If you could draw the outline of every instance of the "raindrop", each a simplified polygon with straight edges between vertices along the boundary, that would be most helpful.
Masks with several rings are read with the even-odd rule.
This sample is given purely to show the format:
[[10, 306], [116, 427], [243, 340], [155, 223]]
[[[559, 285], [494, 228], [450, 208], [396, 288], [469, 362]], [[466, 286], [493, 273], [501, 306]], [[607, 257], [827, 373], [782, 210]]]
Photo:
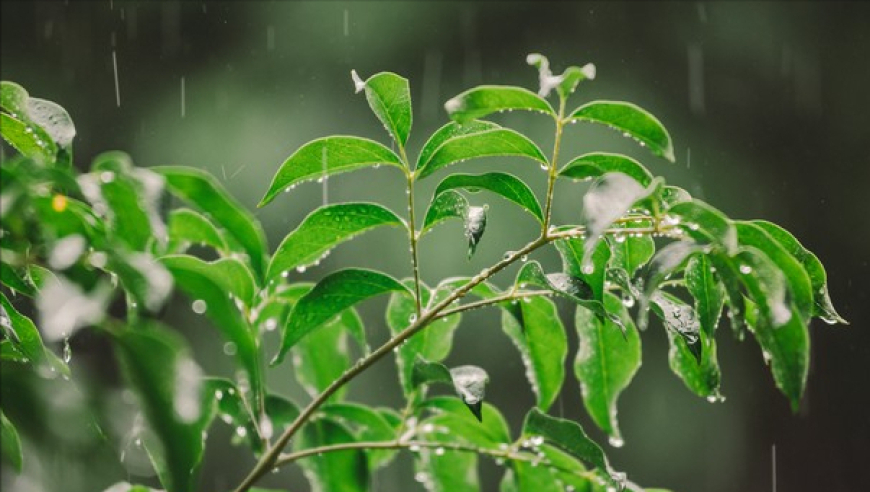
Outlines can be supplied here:
[[610, 436], [608, 440], [609, 444], [614, 447], [617, 448], [621, 448], [624, 444], [624, 440], [620, 437], [614, 436]]
[[742, 274], [747, 275], [751, 273], [752, 269], [749, 265], [741, 264], [739, 268], [739, 269]]
[[277, 320], [274, 318], [270, 318], [265, 321], [264, 326], [265, 330], [268, 331], [274, 331], [277, 327]]
[[520, 257], [521, 262], [526, 263], [528, 259], [528, 255], [526, 254], [525, 254]]
[[546, 163], [541, 163], [540, 166], [541, 169], [545, 171], [548, 170], [548, 167]]
[[349, 11], [348, 9], [344, 9], [343, 14], [343, 35], [346, 37], [350, 36], [349, 35]]
[[296, 267], [296, 271], [299, 273], [303, 273], [305, 272], [307, 267], [303, 265], [301, 265]]
[[614, 240], [618, 243], [624, 243], [626, 239], [626, 238], [624, 235], [618, 234], [614, 236]]
[[530, 438], [530, 442], [533, 447], [538, 447], [542, 445], [544, 441], [543, 437], [541, 436], [534, 436]]
[[273, 25], [268, 25], [266, 31], [266, 43], [267, 51], [274, 51], [275, 47], [275, 29]]
[[630, 308], [634, 306], [635, 302], [634, 298], [630, 296], [625, 296], [622, 300], [623, 305], [628, 308]]
[[286, 270], [281, 273], [281, 277], [287, 279], [290, 273], [290, 271], [289, 270]]
[[227, 355], [231, 356], [236, 354], [237, 350], [237, 347], [235, 343], [231, 342], [226, 342], [223, 347], [223, 352]]
[[247, 429], [243, 426], [238, 426], [235, 431], [236, 435], [243, 438], [247, 435]]
[[429, 477], [427, 473], [422, 471], [418, 472], [414, 475], [415, 482], [416, 481], [420, 483], [424, 483], [428, 481]]
[[192, 303], [192, 310], [197, 314], [201, 314], [205, 313], [207, 309], [207, 305], [205, 301], [200, 299], [196, 300]]
[[420, 446], [416, 444], [414, 444], [409, 447], [409, 449], [410, 451], [415, 453], [420, 451]]
[[413, 323], [416, 322], [417, 318], [417, 315], [414, 313], [412, 313], [409, 317], [409, 323]]
[[441, 456], [444, 455], [445, 451], [446, 450], [442, 447], [439, 447], [435, 449], [435, 453], [437, 456]]
[[70, 346], [69, 337], [65, 337], [63, 341], [63, 361], [68, 364], [71, 360], [72, 355], [72, 351]]
[[264, 439], [268, 440], [272, 438], [274, 431], [273, 423], [269, 417], [265, 415], [263, 415], [259, 423], [260, 434]]
[[582, 266], [582, 273], [586, 274], [587, 275], [592, 274], [594, 271], [594, 265], [591, 263], [587, 263]]

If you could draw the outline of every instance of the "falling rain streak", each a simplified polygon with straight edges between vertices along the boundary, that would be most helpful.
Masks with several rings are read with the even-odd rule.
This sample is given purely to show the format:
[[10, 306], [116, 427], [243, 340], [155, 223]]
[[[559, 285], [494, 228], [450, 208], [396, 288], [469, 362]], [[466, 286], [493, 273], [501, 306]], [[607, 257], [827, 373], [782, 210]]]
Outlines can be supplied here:
[[268, 25], [266, 31], [266, 47], [267, 51], [274, 51], [275, 47], [275, 29], [273, 25]]
[[112, 52], [112, 58], [114, 77], [115, 92], [116, 98], [116, 104], [119, 108], [121, 104], [120, 93], [118, 72], [117, 59], [115, 49]]
[[343, 34], [345, 37], [349, 36], [349, 11], [348, 9], [344, 9], [343, 14]]
[[772, 492], [776, 492], [777, 488], [777, 484], [776, 461], [776, 446], [774, 443], [771, 448], [772, 468]]
[[181, 117], [184, 118], [186, 113], [185, 87], [185, 77], [181, 77], [180, 82], [180, 97], [181, 113]]
[[696, 43], [688, 45], [688, 74], [689, 96], [689, 105], [692, 113], [698, 115], [703, 115], [705, 112], [705, 98], [703, 66], [703, 52], [701, 46]]

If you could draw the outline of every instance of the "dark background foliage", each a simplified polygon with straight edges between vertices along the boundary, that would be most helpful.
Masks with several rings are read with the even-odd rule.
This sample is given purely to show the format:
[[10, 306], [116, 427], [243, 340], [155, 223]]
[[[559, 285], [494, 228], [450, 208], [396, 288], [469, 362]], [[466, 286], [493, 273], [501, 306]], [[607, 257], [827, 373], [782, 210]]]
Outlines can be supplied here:
[[[719, 333], [725, 404], [710, 404], [691, 395], [667, 369], [665, 335], [655, 326], [644, 335], [644, 366], [621, 400], [620, 413], [626, 447], [608, 451], [616, 466], [640, 484], [665, 486], [681, 491], [771, 491], [836, 491], [855, 491], [870, 483], [866, 464], [870, 456], [868, 289], [870, 238], [866, 193], [870, 180], [867, 138], [870, 127], [870, 7], [860, 2], [480, 2], [141, 2], [106, 0], [81, 2], [2, 2], [2, 76], [66, 107], [77, 124], [76, 164], [84, 169], [100, 150], [128, 150], [139, 165], [181, 164], [209, 169], [247, 206], [254, 208], [279, 163], [303, 142], [327, 134], [356, 134], [387, 141], [348, 75], [353, 67], [364, 77], [384, 69], [410, 77], [416, 119], [410, 149], [419, 148], [425, 135], [445, 122], [444, 100], [480, 82], [537, 86], [536, 73], [523, 62], [527, 52], [546, 53], [557, 72], [569, 64], [596, 63], [598, 80], [583, 87], [578, 98], [626, 99], [649, 109], [667, 125], [676, 143], [677, 165], [654, 160], [607, 131], [571, 128], [565, 156], [593, 149], [634, 152], [653, 170], [736, 218], [767, 218], [788, 228], [827, 265], [831, 295], [851, 327], [812, 326], [813, 355], [808, 386], [800, 412], [792, 416], [751, 340], [741, 343]], [[3, 478], [4, 490], [94, 490], [143, 471], [132, 456], [117, 464], [123, 441], [96, 438], [88, 429], [84, 402], [33, 383], [2, 387], [3, 406], [26, 421], [27, 451], [40, 466], [24, 479]], [[451, 362], [484, 365], [493, 379], [488, 399], [503, 409], [514, 428], [533, 401], [518, 356], [498, 326], [497, 312], [470, 313], [459, 332]], [[432, 284], [444, 276], [474, 273], [535, 234], [535, 224], [493, 202], [489, 228], [476, 257], [468, 264], [459, 228], [452, 224], [423, 248], [423, 279]], [[101, 413], [123, 415], [124, 393], [113, 392], [115, 365], [100, 340], [84, 332], [73, 339], [73, 374], [94, 381], [82, 396]], [[364, 265], [405, 277], [411, 271], [403, 236], [394, 230], [358, 239], [300, 277], [317, 278], [340, 265]], [[201, 489], [222, 490], [234, 485], [253, 462], [246, 450], [225, 446], [230, 430], [219, 423], [210, 437]], [[338, 177], [329, 182], [329, 201], [376, 198], [400, 212], [404, 198], [400, 178], [377, 171]], [[322, 200], [322, 189], [311, 183], [258, 212], [273, 246]], [[211, 329], [179, 301], [169, 307], [167, 318], [193, 340], [198, 361], [211, 373], [229, 374], [232, 369]], [[400, 405], [400, 395], [390, 363], [381, 363], [360, 381], [349, 397], [373, 404]], [[548, 149], [549, 123], [532, 115], [505, 115], [502, 122], [536, 137]], [[414, 475], [407, 461], [377, 475], [374, 490], [405, 490]], [[588, 424], [575, 383], [570, 378], [554, 411]], [[508, 160], [477, 163], [475, 171], [499, 167], [521, 175], [541, 190], [542, 179], [534, 166]], [[556, 221], [576, 219], [580, 200], [570, 186], [558, 189]], [[373, 341], [386, 339], [382, 302], [363, 306]], [[301, 491], [301, 473], [292, 470], [269, 478], [268, 483]], [[284, 365], [270, 372], [270, 383], [291, 395], [302, 396], [281, 377]], [[495, 489], [495, 466], [484, 461], [487, 489]], [[120, 107], [117, 103], [112, 57], [116, 59]], [[555, 267], [556, 256], [544, 254], [538, 259]]]

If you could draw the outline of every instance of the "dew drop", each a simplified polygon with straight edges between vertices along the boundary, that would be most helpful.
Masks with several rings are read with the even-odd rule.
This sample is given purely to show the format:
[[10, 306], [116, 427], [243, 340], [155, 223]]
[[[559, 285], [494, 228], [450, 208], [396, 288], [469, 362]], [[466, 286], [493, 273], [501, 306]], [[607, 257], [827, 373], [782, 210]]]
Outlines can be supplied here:
[[741, 264], [739, 268], [739, 269], [742, 274], [747, 275], [751, 273], [752, 269], [749, 265]]
[[223, 347], [223, 352], [227, 355], [231, 356], [236, 354], [237, 352], [237, 347], [235, 343], [233, 342], [226, 342]]
[[205, 313], [207, 309], [207, 305], [205, 301], [200, 299], [196, 300], [192, 303], [192, 310], [197, 314], [201, 314]]
[[247, 435], [247, 429], [243, 426], [238, 426], [235, 431], [236, 435], [243, 438]]
[[439, 447], [435, 449], [435, 453], [437, 456], [441, 456], [444, 455], [445, 451], [446, 450], [442, 447]]
[[307, 270], [306, 266], [302, 265], [296, 267], [296, 271], [299, 273], [303, 273]]
[[70, 361], [72, 356], [72, 352], [69, 341], [69, 337], [65, 337], [63, 341], [63, 361], [68, 364]]
[[614, 447], [617, 448], [621, 448], [624, 444], [624, 440], [620, 437], [614, 436], [610, 436], [608, 440], [609, 444]]
[[584, 265], [583, 265], [582, 269], [581, 269], [584, 274], [588, 275], [593, 273], [594, 271], [594, 266], [592, 263], [588, 263]]
[[268, 331], [274, 331], [277, 327], [277, 320], [274, 318], [270, 318], [265, 321], [264, 326], [265, 330]]

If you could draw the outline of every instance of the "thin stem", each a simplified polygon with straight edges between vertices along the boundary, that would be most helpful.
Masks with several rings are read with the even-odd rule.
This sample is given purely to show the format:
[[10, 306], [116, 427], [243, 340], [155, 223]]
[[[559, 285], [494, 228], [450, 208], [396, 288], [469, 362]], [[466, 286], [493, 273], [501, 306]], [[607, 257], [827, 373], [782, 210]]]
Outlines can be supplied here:
[[404, 449], [417, 450], [425, 448], [432, 449], [439, 449], [472, 453], [489, 456], [493, 458], [534, 463], [543, 465], [561, 472], [572, 474], [591, 480], [597, 476], [592, 472], [578, 473], [578, 470], [564, 467], [544, 460], [535, 454], [521, 452], [513, 446], [502, 449], [494, 449], [453, 442], [407, 441], [374, 441], [370, 442], [351, 442], [317, 447], [283, 455], [275, 462], [275, 467], [279, 467], [307, 457], [319, 455], [332, 452], [375, 449], [390, 450], [400, 450]]
[[385, 344], [358, 361], [325, 389], [301, 411], [299, 415], [293, 422], [264, 453], [256, 465], [235, 491], [245, 492], [258, 480], [273, 468], [282, 450], [299, 429], [306, 423], [318, 408], [322, 405], [338, 390], [365, 370], [433, 321], [437, 315], [454, 301], [462, 297], [474, 287], [519, 259], [549, 242], [547, 238], [539, 237], [522, 248], [510, 254], [495, 264], [483, 270], [468, 282], [454, 291], [431, 309], [421, 314], [416, 321], [386, 342]]
[[[416, 173], [410, 171], [406, 173], [407, 177], [407, 188], [409, 219], [409, 224], [408, 224], [412, 262], [415, 296], [415, 305], [416, 317], [419, 318], [422, 311], [422, 305], [420, 284], [419, 265], [417, 242], [418, 242], [418, 233], [416, 227], [415, 211], [414, 202], [415, 202], [414, 195]], [[407, 168], [410, 169], [410, 164], [407, 158], [405, 150], [403, 146], [399, 145], [400, 153], [403, 160]]]
[[552, 295], [552, 291], [546, 290], [542, 291], [536, 291], [514, 292], [501, 296], [494, 297], [461, 305], [455, 308], [447, 309], [441, 312], [434, 317], [437, 319], [444, 318], [457, 313], [461, 312], [489, 306], [504, 302], [528, 298]]
[[548, 169], [548, 179], [545, 208], [544, 217], [544, 222], [542, 226], [542, 237], [547, 235], [551, 219], [551, 213], [555, 182], [557, 175], [557, 166], [562, 137], [564, 125], [564, 115], [566, 102], [566, 98], [560, 96], [559, 112], [556, 121], [555, 137], [552, 155]]

